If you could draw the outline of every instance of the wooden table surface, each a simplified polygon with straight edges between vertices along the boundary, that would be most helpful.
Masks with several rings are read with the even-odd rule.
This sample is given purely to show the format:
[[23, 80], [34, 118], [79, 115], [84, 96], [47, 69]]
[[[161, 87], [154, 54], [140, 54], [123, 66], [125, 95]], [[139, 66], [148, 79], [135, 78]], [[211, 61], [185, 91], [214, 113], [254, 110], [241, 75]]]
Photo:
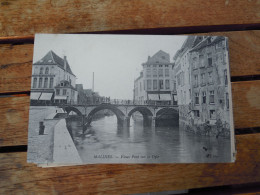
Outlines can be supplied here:
[[[260, 182], [260, 30], [260, 4], [259, 0], [214, 0], [210, 1], [194, 0], [179, 1], [175, 0], [75, 0], [48, 0], [44, 1], [25, 0], [21, 1], [13, 0], [0, 0], [0, 157], [0, 194], [62, 194], [66, 193], [89, 194], [126, 194], [187, 189], [249, 183]], [[236, 135], [237, 159], [235, 163], [210, 164], [155, 164], [91, 165], [49, 168], [47, 169], [39, 168], [35, 165], [26, 163], [26, 153], [30, 88], [33, 50], [34, 33], [94, 33], [163, 34], [177, 34], [202, 33], [208, 35], [223, 35], [229, 37], [230, 59], [235, 129]]]

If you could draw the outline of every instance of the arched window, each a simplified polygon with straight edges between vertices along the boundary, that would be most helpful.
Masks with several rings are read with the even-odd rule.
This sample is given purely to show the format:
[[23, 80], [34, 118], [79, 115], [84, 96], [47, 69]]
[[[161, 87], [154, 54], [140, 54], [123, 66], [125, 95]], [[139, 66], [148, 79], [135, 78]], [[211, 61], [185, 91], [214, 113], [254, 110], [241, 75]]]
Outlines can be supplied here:
[[45, 72], [45, 74], [49, 74], [49, 69], [50, 68], [46, 67]]
[[47, 88], [48, 84], [48, 78], [45, 78], [44, 81], [44, 88]]
[[43, 67], [41, 67], [40, 70], [40, 74], [43, 74]]
[[39, 81], [38, 88], [42, 88], [42, 78], [39, 78]]
[[53, 78], [50, 78], [49, 88], [53, 88]]
[[36, 88], [37, 86], [37, 78], [34, 78], [33, 81], [33, 88]]

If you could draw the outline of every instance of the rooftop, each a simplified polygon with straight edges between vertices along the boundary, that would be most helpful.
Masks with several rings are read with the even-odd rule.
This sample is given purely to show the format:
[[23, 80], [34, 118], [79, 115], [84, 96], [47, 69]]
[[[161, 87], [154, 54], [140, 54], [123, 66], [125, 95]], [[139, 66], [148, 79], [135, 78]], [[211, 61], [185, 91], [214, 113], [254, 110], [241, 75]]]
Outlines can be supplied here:
[[64, 64], [66, 64], [66, 71], [71, 74], [75, 76], [72, 72], [72, 71], [68, 62], [66, 58], [64, 58], [64, 59], [60, 57], [51, 50], [42, 58], [42, 59], [34, 63], [33, 65], [57, 65], [64, 70], [65, 70]]

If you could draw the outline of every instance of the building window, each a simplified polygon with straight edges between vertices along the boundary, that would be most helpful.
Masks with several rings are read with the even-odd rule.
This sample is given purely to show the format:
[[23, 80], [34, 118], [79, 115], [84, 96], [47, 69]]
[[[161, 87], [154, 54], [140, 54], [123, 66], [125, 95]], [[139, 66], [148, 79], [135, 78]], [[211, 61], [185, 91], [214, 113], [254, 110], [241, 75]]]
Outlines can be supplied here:
[[49, 69], [50, 68], [46, 67], [45, 72], [45, 74], [49, 74]]
[[50, 78], [49, 88], [53, 88], [53, 78]]
[[212, 72], [209, 72], [208, 75], [208, 80], [209, 84], [212, 84], [213, 83]]
[[229, 109], [229, 95], [230, 94], [226, 93], [226, 108]]
[[174, 82], [174, 91], [176, 91], [176, 82]]
[[153, 65], [153, 67], [156, 67], [158, 65]]
[[142, 91], [142, 83], [140, 81], [140, 91]]
[[177, 81], [178, 87], [181, 83], [180, 82], [180, 75], [182, 74], [178, 74], [177, 77]]
[[66, 89], [63, 89], [63, 95], [66, 95], [67, 91]]
[[60, 89], [56, 89], [56, 95], [60, 95]]
[[224, 73], [224, 83], [227, 87], [228, 83], [227, 70], [225, 68]]
[[163, 69], [160, 68], [159, 71], [159, 77], [163, 77]]
[[167, 78], [167, 80], [165, 80], [165, 85], [166, 89], [170, 89], [170, 82]]
[[151, 90], [151, 83], [152, 85], [151, 81], [152, 80], [147, 80], [147, 90]]
[[208, 53], [208, 66], [212, 66], [212, 53]]
[[159, 89], [163, 89], [164, 87], [163, 80], [159, 80]]
[[198, 75], [194, 75], [195, 82], [194, 85], [196, 87], [198, 87]]
[[186, 91], [184, 91], [184, 104], [186, 104]]
[[48, 78], [45, 78], [44, 81], [44, 88], [47, 88], [48, 84]]
[[40, 70], [40, 74], [43, 74], [43, 67], [41, 67]]
[[215, 110], [210, 110], [210, 119], [216, 119], [216, 115]]
[[167, 69], [169, 68], [165, 69], [165, 77], [169, 77], [169, 69]]
[[155, 67], [153, 70], [153, 77], [157, 77], [157, 69]]
[[39, 79], [38, 88], [42, 88], [42, 78]]
[[200, 113], [199, 110], [194, 110], [194, 116], [196, 117], [200, 117]]
[[204, 90], [202, 93], [202, 103], [206, 103], [206, 92]]
[[205, 85], [205, 73], [202, 73], [201, 76], [201, 85]]
[[195, 104], [198, 105], [199, 103], [199, 93], [195, 93]]
[[215, 103], [214, 98], [214, 90], [212, 90], [211, 92], [210, 90], [209, 102], [210, 104], [214, 104]]
[[144, 79], [143, 83], [143, 87], [145, 91], [146, 90], [145, 81]]
[[153, 80], [153, 89], [156, 90], [157, 88], [157, 80]]
[[37, 78], [34, 78], [33, 81], [33, 86], [31, 87], [36, 88], [37, 86]]
[[216, 49], [220, 48], [224, 45], [222, 45], [222, 41], [218, 42], [216, 45]]
[[147, 69], [147, 77], [151, 77], [151, 69]]
[[193, 69], [196, 69], [197, 67], [197, 57], [194, 57], [193, 60]]
[[165, 65], [165, 67], [169, 67], [169, 65]]
[[181, 86], [185, 85], [184, 84], [185, 79], [184, 78], [184, 72], [182, 72], [180, 76], [181, 76]]
[[204, 56], [203, 55], [199, 55], [199, 61], [200, 67], [204, 67], [205, 65], [204, 60]]
[[216, 61], [219, 63], [223, 63], [223, 54], [221, 53], [217, 53], [216, 57]]

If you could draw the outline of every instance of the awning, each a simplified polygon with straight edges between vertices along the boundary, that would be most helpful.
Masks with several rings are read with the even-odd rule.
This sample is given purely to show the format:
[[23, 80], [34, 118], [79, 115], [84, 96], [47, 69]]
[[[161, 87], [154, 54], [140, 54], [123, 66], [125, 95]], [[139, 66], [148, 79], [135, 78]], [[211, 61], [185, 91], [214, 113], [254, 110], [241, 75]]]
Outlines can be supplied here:
[[158, 94], [148, 94], [148, 99], [151, 100], [159, 100], [159, 98]]
[[41, 92], [31, 92], [30, 97], [31, 100], [38, 100], [41, 94]]
[[66, 100], [67, 98], [67, 96], [55, 96], [55, 98], [53, 99], [58, 100], [56, 99], [61, 100]]
[[51, 100], [53, 93], [42, 93], [39, 99], [40, 100]]
[[163, 101], [171, 101], [171, 95], [169, 94], [160, 94], [160, 100]]

